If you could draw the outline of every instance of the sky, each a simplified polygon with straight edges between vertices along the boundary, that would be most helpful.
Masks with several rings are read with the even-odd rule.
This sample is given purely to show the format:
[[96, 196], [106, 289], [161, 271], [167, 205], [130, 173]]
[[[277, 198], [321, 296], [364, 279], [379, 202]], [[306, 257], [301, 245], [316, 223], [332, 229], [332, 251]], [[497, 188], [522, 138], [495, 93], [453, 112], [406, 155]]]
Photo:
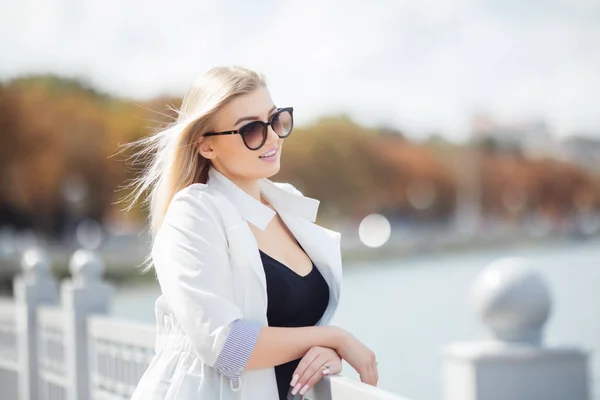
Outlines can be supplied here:
[[0, 80], [27, 74], [51, 72], [71, 77], [81, 77], [103, 92], [141, 100], [164, 94], [181, 96], [199, 75], [214, 65], [242, 65], [264, 73], [277, 106], [294, 106], [297, 123], [309, 123], [324, 115], [344, 113], [363, 124], [394, 127], [417, 139], [436, 133], [456, 142], [467, 138], [473, 116], [484, 112], [503, 125], [533, 120], [545, 120], [557, 138], [577, 133], [600, 138], [600, 0], [504, 0], [488, 1], [466, 0], [273, 0], [237, 1], [171, 0], [19, 0], [0, 5]]

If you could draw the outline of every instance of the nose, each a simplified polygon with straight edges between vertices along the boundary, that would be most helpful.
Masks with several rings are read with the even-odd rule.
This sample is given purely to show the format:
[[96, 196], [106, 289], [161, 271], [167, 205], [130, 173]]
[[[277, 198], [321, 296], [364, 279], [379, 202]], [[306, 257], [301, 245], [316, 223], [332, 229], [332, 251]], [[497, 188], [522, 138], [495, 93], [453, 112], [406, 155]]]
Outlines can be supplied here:
[[269, 125], [267, 131], [267, 137], [265, 143], [265, 145], [273, 144], [277, 143], [278, 144], [283, 140], [279, 136], [273, 129], [271, 125]]
[[267, 134], [267, 139], [271, 138], [269, 137], [274, 137], [277, 142], [279, 140], [279, 136], [277, 134], [274, 130], [271, 124], [268, 125]]

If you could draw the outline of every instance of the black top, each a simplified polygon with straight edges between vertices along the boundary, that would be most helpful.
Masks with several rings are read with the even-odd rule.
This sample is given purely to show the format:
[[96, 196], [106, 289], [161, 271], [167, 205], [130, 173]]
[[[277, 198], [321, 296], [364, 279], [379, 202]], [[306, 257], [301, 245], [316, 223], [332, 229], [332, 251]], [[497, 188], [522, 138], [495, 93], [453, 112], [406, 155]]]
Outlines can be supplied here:
[[[329, 287], [321, 274], [313, 262], [311, 271], [306, 276], [301, 276], [282, 263], [263, 252], [259, 249], [266, 277], [268, 301], [267, 316], [269, 326], [284, 327], [293, 327], [314, 326], [321, 318], [329, 302]], [[275, 367], [276, 376], [280, 400], [286, 400], [290, 389], [290, 381], [300, 359], [298, 359]]]

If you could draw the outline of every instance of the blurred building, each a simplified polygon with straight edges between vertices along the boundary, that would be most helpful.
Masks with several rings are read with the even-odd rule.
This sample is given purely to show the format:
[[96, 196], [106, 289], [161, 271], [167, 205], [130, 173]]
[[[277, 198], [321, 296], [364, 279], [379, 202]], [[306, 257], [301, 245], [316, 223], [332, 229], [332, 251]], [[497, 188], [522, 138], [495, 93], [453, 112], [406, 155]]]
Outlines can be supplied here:
[[600, 138], [595, 138], [591, 135], [575, 135], [560, 139], [555, 138], [546, 122], [542, 121], [531, 121], [509, 124], [501, 124], [494, 121], [488, 116], [480, 115], [474, 118], [472, 125], [473, 142], [490, 152], [496, 152], [517, 154], [531, 160], [550, 158], [574, 164], [584, 169], [595, 172], [600, 172]]
[[560, 158], [562, 151], [560, 143], [555, 139], [548, 124], [544, 121], [538, 120], [525, 121], [514, 123], [504, 124], [495, 122], [488, 116], [479, 115], [475, 117], [472, 124], [473, 140], [486, 150], [493, 152], [511, 153], [520, 155], [528, 159]]
[[564, 139], [561, 143], [562, 159], [576, 164], [585, 169], [596, 172], [600, 172], [600, 139], [590, 138], [592, 137], [572, 136]]

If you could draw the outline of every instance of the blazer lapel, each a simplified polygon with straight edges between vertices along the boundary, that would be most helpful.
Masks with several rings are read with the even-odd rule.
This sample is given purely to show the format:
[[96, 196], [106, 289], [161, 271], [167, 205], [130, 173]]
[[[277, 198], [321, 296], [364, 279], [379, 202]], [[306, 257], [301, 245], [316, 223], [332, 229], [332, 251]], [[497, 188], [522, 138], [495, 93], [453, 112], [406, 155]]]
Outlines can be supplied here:
[[236, 262], [240, 265], [249, 265], [253, 277], [257, 279], [261, 289], [260, 291], [261, 301], [266, 311], [267, 304], [267, 296], [266, 279], [256, 239], [247, 222], [242, 220], [241, 222], [228, 230], [228, 235], [231, 241], [239, 244], [239, 246], [234, 253], [237, 258]]
[[[314, 263], [327, 282], [333, 296], [334, 303], [336, 306], [339, 300], [342, 274], [342, 266], [340, 242], [341, 234], [337, 232], [320, 226], [307, 220], [283, 212], [279, 214], [287, 227]], [[239, 260], [248, 263], [253, 274], [260, 284], [262, 289], [261, 294], [265, 309], [268, 305], [266, 281], [265, 274], [256, 240], [251, 230], [246, 223], [242, 223], [229, 230], [229, 234], [236, 237], [236, 242], [244, 245], [237, 254], [246, 260]]]
[[[237, 265], [249, 266], [251, 272], [248, 277], [255, 277], [262, 288], [261, 298], [252, 296], [252, 303], [258, 306], [257, 301], [267, 307], [267, 291], [265, 274], [256, 239], [249, 226], [248, 222], [261, 229], [265, 229], [275, 214], [278, 213], [287, 227], [317, 267], [330, 287], [332, 298], [330, 309], [335, 309], [339, 300], [342, 269], [340, 242], [341, 234], [315, 224], [319, 200], [304, 196], [289, 184], [277, 183], [264, 178], [259, 181], [261, 192], [276, 211], [272, 209], [242, 190], [226, 177], [214, 168], [210, 168], [208, 186], [222, 193], [227, 200], [238, 212], [224, 212], [224, 218], [230, 243], [236, 243], [236, 248], [232, 253]], [[321, 320], [326, 321], [327, 315]]]

